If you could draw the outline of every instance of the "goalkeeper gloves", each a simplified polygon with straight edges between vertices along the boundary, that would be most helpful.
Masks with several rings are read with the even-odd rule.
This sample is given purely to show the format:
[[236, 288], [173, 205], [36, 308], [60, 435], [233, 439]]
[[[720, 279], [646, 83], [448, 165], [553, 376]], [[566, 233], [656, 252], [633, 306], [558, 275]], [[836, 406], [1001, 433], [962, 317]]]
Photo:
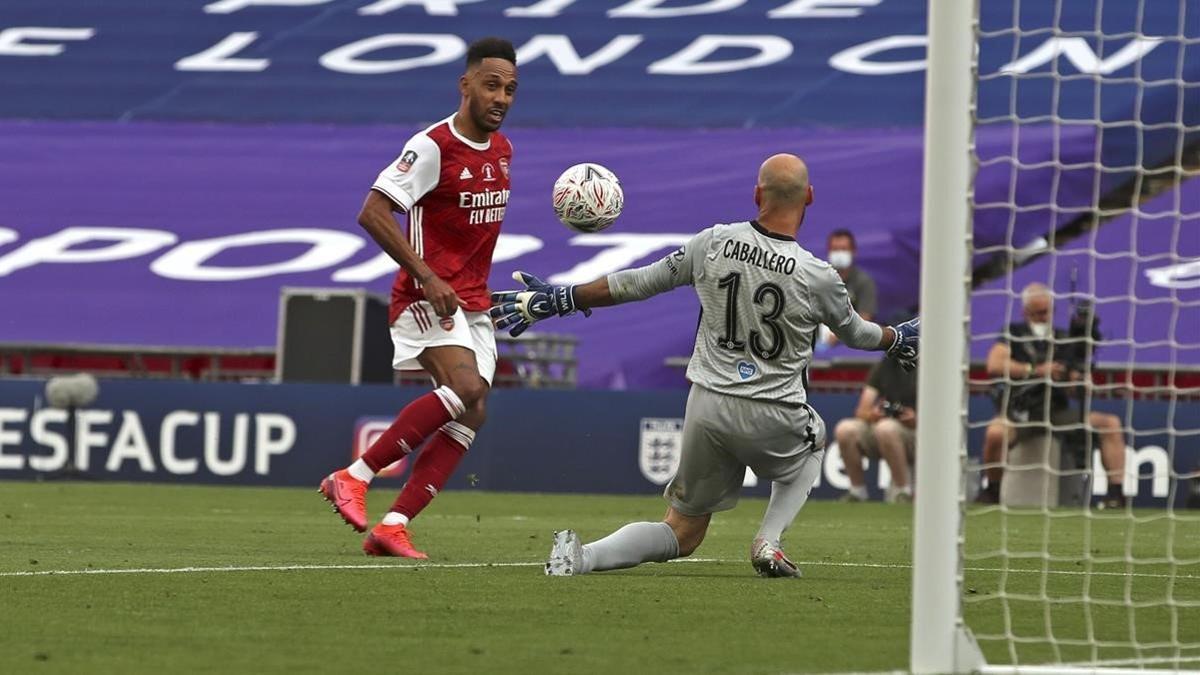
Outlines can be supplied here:
[[893, 343], [886, 351], [886, 356], [893, 359], [906, 370], [910, 371], [916, 368], [919, 349], [920, 318], [916, 318], [891, 327], [895, 335]]
[[[498, 331], [510, 327], [509, 335], [517, 337], [536, 322], [555, 316], [566, 316], [577, 311], [573, 294], [574, 286], [553, 286], [530, 274], [519, 271], [513, 273], [514, 280], [526, 286], [524, 291], [500, 291], [491, 293], [492, 307], [489, 313]], [[590, 316], [590, 309], [583, 309], [584, 316]]]

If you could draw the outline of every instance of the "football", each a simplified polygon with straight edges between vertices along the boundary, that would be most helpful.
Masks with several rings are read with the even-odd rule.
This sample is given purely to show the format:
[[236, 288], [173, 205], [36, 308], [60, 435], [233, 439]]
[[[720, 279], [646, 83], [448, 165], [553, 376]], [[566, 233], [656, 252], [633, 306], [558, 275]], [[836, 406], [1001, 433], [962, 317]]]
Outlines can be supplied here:
[[576, 231], [586, 233], [598, 232], [610, 226], [621, 214], [624, 201], [623, 192], [619, 181], [615, 174], [603, 166], [593, 163], [582, 163], [567, 168], [555, 182], [553, 189], [553, 207], [556, 215], [563, 224]]

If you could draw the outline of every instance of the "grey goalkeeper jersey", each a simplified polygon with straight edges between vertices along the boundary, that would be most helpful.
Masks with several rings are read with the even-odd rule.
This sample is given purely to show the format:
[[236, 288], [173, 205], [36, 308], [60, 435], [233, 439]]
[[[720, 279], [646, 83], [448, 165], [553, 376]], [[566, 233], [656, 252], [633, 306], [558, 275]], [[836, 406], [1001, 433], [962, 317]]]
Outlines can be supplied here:
[[844, 343], [859, 349], [877, 349], [882, 336], [880, 326], [863, 320], [852, 307], [847, 290], [836, 271], [788, 237], [774, 234], [753, 221], [715, 225], [695, 235], [687, 244], [664, 258], [645, 267], [613, 273], [608, 278], [611, 293], [618, 302], [642, 299], [690, 283], [699, 297], [702, 312], [687, 376], [694, 384], [724, 394], [797, 406], [806, 402], [805, 373], [811, 359], [813, 334], [818, 325], [827, 324]]

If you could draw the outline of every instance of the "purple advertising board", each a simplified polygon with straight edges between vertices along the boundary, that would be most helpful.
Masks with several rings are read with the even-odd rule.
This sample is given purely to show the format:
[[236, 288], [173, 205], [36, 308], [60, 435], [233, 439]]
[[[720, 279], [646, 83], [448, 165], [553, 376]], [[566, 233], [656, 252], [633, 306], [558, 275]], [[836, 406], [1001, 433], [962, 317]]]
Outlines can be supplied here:
[[[395, 269], [354, 220], [376, 172], [392, 161], [413, 129], [406, 127], [242, 126], [157, 123], [1, 123], [0, 134], [0, 297], [2, 333], [7, 341], [268, 347], [276, 344], [277, 304], [280, 287], [363, 287], [386, 293]], [[811, 163], [817, 198], [800, 236], [801, 243], [823, 256], [826, 233], [845, 226], [859, 233], [864, 263], [880, 280], [884, 303], [907, 304], [916, 287], [921, 135], [891, 131], [735, 130], [513, 130], [512, 195], [491, 279], [494, 289], [511, 286], [511, 273], [519, 268], [560, 283], [583, 282], [623, 267], [652, 262], [713, 223], [750, 219], [756, 214], [752, 196], [758, 165], [773, 152], [798, 151]], [[546, 329], [580, 335], [580, 380], [583, 385], [619, 388], [679, 384], [680, 372], [662, 365], [665, 357], [689, 354], [699, 305], [690, 291], [680, 290], [648, 302], [544, 324]], [[621, 176], [627, 201], [623, 217], [606, 232], [581, 236], [557, 222], [551, 208], [551, 185], [563, 168], [581, 161], [599, 161]]]
[[[377, 172], [395, 157], [414, 128], [387, 126], [244, 125], [0, 122], [0, 334], [6, 342], [87, 343], [186, 346], [266, 347], [276, 345], [278, 291], [284, 286], [389, 289], [395, 267], [355, 223], [356, 212]], [[751, 194], [761, 160], [776, 152], [797, 152], [809, 162], [816, 196], [799, 237], [800, 244], [824, 257], [826, 235], [836, 228], [850, 228], [859, 236], [858, 262], [880, 286], [880, 318], [888, 318], [916, 305], [920, 251], [921, 133], [894, 129], [752, 129], [748, 130], [524, 129], [514, 129], [513, 191], [491, 278], [493, 288], [509, 287], [513, 270], [522, 269], [560, 283], [580, 283], [623, 267], [650, 263], [712, 223], [750, 219], [756, 214]], [[545, 324], [546, 329], [580, 336], [580, 382], [585, 387], [632, 388], [681, 385], [681, 372], [664, 364], [664, 358], [690, 354], [698, 306], [693, 294], [682, 289], [646, 302]], [[550, 187], [561, 170], [582, 160], [603, 163], [621, 176], [626, 196], [625, 214], [611, 229], [595, 234], [576, 234], [557, 222], [550, 207]], [[1198, 187], [1194, 181], [1142, 208], [1160, 215], [1140, 219], [1146, 271], [1173, 264], [1187, 266], [1197, 255]], [[1175, 324], [1182, 330], [1195, 281], [1176, 280], [1173, 287], [1156, 287], [1150, 277], [1105, 272], [1119, 258], [1104, 258], [1090, 283], [1111, 301], [1100, 309], [1106, 326], [1120, 323], [1120, 303], [1137, 301], [1137, 325], [1168, 325], [1172, 311], [1186, 312]], [[995, 246], [1043, 235], [1053, 220], [1030, 217], [1009, 223], [982, 217], [975, 231], [975, 246]], [[1132, 222], [1124, 216], [1101, 226], [1099, 246], [1118, 251], [1127, 242]], [[977, 202], [1007, 200], [1009, 180], [980, 181]], [[1092, 187], [1067, 182], [1054, 195], [1061, 203]], [[984, 137], [980, 152], [995, 152], [1007, 139]], [[1200, 364], [1196, 350], [1176, 350], [1174, 359]], [[1164, 300], [1173, 296], [1185, 302], [1180, 311]], [[1137, 352], [1134, 357], [1160, 359], [1162, 354]]]

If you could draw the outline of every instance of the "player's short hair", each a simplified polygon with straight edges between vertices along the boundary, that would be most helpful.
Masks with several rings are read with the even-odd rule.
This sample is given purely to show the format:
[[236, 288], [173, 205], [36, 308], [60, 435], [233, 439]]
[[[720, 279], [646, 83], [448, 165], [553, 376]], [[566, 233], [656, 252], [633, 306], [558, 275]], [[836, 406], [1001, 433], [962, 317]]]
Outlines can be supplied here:
[[1037, 282], [1031, 282], [1022, 289], [1021, 293], [1022, 307], [1028, 306], [1035, 298], [1045, 298], [1053, 303], [1053, 296], [1048, 287], [1044, 284]]
[[765, 198], [774, 204], [786, 205], [803, 204], [806, 193], [804, 184], [792, 177], [783, 177], [775, 176], [762, 183], [761, 187]]
[[843, 229], [836, 229], [829, 234], [827, 241], [830, 241], [835, 238], [843, 237], [848, 239], [852, 248], [857, 249], [856, 239], [854, 235], [850, 230], [842, 228]]
[[466, 59], [466, 69], [478, 65], [484, 58], [500, 58], [508, 61], [516, 66], [516, 56], [514, 47], [510, 41], [499, 37], [486, 37], [475, 41], [468, 48]]

